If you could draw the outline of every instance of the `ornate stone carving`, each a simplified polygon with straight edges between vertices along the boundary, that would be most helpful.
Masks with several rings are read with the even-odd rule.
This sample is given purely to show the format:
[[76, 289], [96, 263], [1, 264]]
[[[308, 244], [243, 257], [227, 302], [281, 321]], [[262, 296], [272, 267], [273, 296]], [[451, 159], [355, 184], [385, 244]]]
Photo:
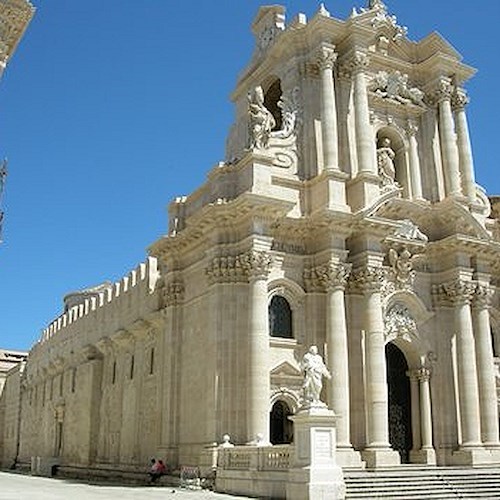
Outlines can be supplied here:
[[264, 106], [264, 95], [262, 87], [258, 86], [252, 92], [248, 94], [248, 111], [250, 122], [250, 149], [264, 149], [267, 147], [272, 129], [276, 126], [276, 122], [271, 112]]
[[272, 261], [272, 257], [268, 253], [261, 251], [252, 250], [242, 255], [242, 261], [249, 279], [259, 279], [267, 278], [271, 268]]
[[[372, 20], [372, 26], [376, 28], [383, 26], [392, 28], [393, 34], [392, 33], [393, 40], [398, 41], [405, 37], [406, 37], [408, 31], [407, 27], [398, 25], [396, 16], [388, 14], [387, 6], [380, 0], [369, 0], [368, 12], [369, 11], [375, 14]], [[362, 9], [362, 12], [367, 12], [367, 9]]]
[[386, 340], [390, 341], [400, 337], [405, 339], [406, 341], [411, 342], [412, 336], [417, 335], [417, 328], [416, 323], [410, 312], [405, 306], [398, 304], [391, 308], [386, 315], [384, 319], [385, 331]]
[[372, 79], [368, 86], [368, 90], [380, 97], [404, 105], [411, 104], [419, 106], [424, 106], [423, 100], [425, 93], [416, 87], [409, 86], [409, 76], [398, 71], [390, 73], [386, 71], [379, 71]]
[[454, 109], [457, 110], [462, 110], [469, 104], [470, 100], [470, 99], [465, 90], [460, 88], [456, 88], [454, 93], [452, 97], [452, 104]]
[[243, 254], [222, 256], [213, 258], [206, 270], [206, 274], [210, 283], [219, 283], [248, 282], [250, 278], [267, 277], [272, 261], [272, 257], [267, 253], [253, 250]]
[[342, 62], [341, 68], [341, 72], [345, 75], [354, 74], [365, 71], [369, 65], [369, 58], [367, 54], [362, 51], [356, 50], [349, 59]]
[[435, 303], [438, 305], [450, 305], [455, 306], [459, 305], [470, 304], [477, 286], [477, 284], [471, 281], [466, 280], [459, 278], [457, 278], [449, 282], [433, 286], [432, 292], [434, 297]]
[[391, 265], [391, 277], [395, 283], [396, 289], [406, 289], [411, 288], [416, 274], [413, 268], [413, 262], [417, 256], [412, 256], [411, 252], [407, 248], [403, 248], [399, 253], [395, 248], [390, 248], [388, 254], [388, 258]]
[[264, 95], [261, 87], [256, 87], [253, 92], [249, 94], [248, 99], [250, 150], [267, 154], [273, 158], [273, 165], [278, 167], [287, 168], [297, 167], [298, 158], [297, 137], [300, 131], [302, 122], [302, 108], [300, 102], [300, 91], [298, 87], [283, 95], [277, 104], [282, 112], [282, 128], [278, 130], [273, 130], [276, 125], [275, 119], [271, 113], [264, 105]]
[[313, 291], [329, 291], [339, 289], [344, 290], [346, 287], [350, 273], [352, 268], [352, 264], [329, 262], [328, 263], [318, 266], [305, 269], [303, 276], [307, 289]]
[[426, 243], [428, 241], [428, 237], [418, 228], [418, 226], [408, 219], [405, 219], [399, 222], [402, 224], [394, 231], [394, 237], [401, 238], [408, 240], [414, 240], [420, 242]]
[[385, 281], [385, 273], [383, 267], [369, 266], [368, 266], [354, 270], [352, 273], [349, 280], [349, 290], [353, 293], [369, 293], [380, 292]]
[[436, 105], [440, 102], [444, 100], [451, 100], [453, 93], [454, 88], [451, 79], [447, 77], [441, 77], [435, 84], [433, 89], [425, 95], [430, 105]]
[[183, 301], [184, 297], [184, 286], [182, 282], [175, 280], [166, 284], [163, 290], [163, 306], [167, 307], [179, 305]]
[[316, 58], [318, 66], [321, 71], [327, 69], [333, 69], [335, 63], [337, 59], [337, 54], [333, 47], [321, 46], [317, 53]]
[[210, 283], [246, 282], [248, 278], [246, 264], [241, 255], [231, 256], [225, 256], [215, 257], [207, 268], [206, 270], [206, 274]]
[[492, 303], [492, 299], [495, 292], [493, 288], [486, 284], [478, 284], [475, 290], [473, 297], [472, 303], [473, 307], [480, 309], [489, 309]]

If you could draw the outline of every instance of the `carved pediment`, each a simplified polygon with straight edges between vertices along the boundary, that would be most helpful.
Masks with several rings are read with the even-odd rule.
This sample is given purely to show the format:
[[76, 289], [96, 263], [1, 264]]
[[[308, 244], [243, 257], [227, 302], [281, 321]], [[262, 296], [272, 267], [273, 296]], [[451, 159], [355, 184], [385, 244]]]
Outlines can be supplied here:
[[289, 362], [285, 361], [271, 370], [271, 378], [298, 378], [302, 379], [303, 378], [302, 374], [299, 369], [294, 366]]

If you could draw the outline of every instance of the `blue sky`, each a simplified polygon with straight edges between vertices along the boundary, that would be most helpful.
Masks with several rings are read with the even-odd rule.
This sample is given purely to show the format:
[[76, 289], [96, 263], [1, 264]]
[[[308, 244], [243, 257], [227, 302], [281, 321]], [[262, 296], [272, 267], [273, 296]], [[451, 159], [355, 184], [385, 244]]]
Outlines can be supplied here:
[[[173, 197], [187, 194], [201, 184], [210, 168], [224, 157], [225, 137], [234, 116], [229, 96], [238, 74], [249, 60], [254, 42], [249, 28], [261, 2], [254, 0], [193, 0], [186, 2], [167, 0], [33, 0], [38, 11], [0, 83], [0, 156], [9, 158], [9, 174], [3, 200], [5, 213], [4, 241], [0, 246], [0, 348], [28, 349], [40, 334], [40, 330], [61, 312], [63, 295], [72, 291], [119, 278], [145, 259], [147, 247], [167, 230], [166, 206]], [[499, 51], [500, 1], [471, 2], [466, 0], [386, 0], [390, 10], [409, 31], [409, 38], [417, 40], [437, 29], [464, 57], [464, 61], [480, 70], [467, 87], [472, 99], [468, 112], [478, 181], [492, 194], [500, 194], [500, 162], [493, 149], [499, 142]], [[324, 3], [334, 17], [346, 18], [353, 6], [364, 7], [367, 0], [334, 0]], [[289, 20], [301, 11], [312, 17], [320, 4], [314, 0], [283, 1]]]

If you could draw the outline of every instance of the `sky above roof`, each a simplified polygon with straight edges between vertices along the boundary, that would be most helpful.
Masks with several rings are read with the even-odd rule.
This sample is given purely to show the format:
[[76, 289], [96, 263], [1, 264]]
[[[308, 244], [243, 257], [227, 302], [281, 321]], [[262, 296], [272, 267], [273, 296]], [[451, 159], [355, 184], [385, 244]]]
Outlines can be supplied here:
[[[38, 10], [0, 82], [0, 157], [9, 157], [9, 171], [3, 201], [5, 216], [3, 242], [0, 246], [0, 348], [27, 349], [38, 339], [41, 329], [61, 313], [63, 295], [107, 280], [116, 281], [146, 258], [147, 247], [167, 231], [166, 207], [174, 197], [188, 194], [200, 185], [211, 167], [224, 158], [225, 139], [234, 115], [229, 97], [238, 75], [248, 62], [254, 46], [250, 26], [262, 2], [254, 0], [193, 0], [189, 2], [114, 0], [32, 0]], [[386, 0], [386, 4], [402, 25], [408, 26], [410, 39], [419, 40], [435, 30], [448, 40], [479, 73], [466, 85], [471, 98], [468, 114], [478, 182], [491, 194], [500, 194], [500, 162], [493, 149], [500, 141], [498, 84], [500, 80], [499, 51], [500, 1], [471, 2], [467, 0], [421, 0], [417, 2]], [[366, 0], [333, 0], [324, 4], [334, 18], [346, 19], [353, 7], [365, 7]], [[285, 1], [288, 21], [301, 11], [312, 18], [320, 3], [308, 0]]]

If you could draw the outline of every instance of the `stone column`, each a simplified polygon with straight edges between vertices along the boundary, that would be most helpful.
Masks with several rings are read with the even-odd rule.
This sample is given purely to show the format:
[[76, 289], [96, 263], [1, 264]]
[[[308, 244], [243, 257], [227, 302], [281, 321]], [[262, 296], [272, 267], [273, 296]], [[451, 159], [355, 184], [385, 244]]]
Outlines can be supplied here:
[[336, 100], [333, 73], [333, 67], [338, 55], [334, 51], [334, 47], [322, 46], [318, 52], [317, 60], [321, 77], [321, 104], [322, 134], [324, 161], [325, 170], [339, 170], [338, 159], [338, 142], [337, 119]]
[[454, 307], [455, 327], [457, 338], [456, 348], [457, 356], [457, 366], [460, 419], [462, 434], [462, 448], [481, 447], [479, 400], [476, 358], [470, 304], [476, 285], [470, 281], [458, 278], [443, 285], [447, 295]]
[[433, 450], [432, 429], [432, 422], [431, 403], [430, 388], [429, 384], [431, 371], [427, 368], [421, 368], [418, 372], [418, 378], [420, 385], [420, 411], [421, 433], [421, 441], [422, 449], [427, 450]]
[[372, 132], [370, 121], [367, 86], [364, 72], [368, 65], [368, 58], [366, 54], [360, 51], [356, 51], [349, 64], [353, 76], [354, 86], [353, 90], [355, 123], [357, 153], [358, 159], [358, 171], [377, 174], [377, 170], [375, 162], [375, 139]]
[[409, 122], [408, 125], [407, 130], [409, 141], [409, 155], [410, 169], [411, 191], [413, 199], [423, 199], [421, 174], [417, 140], [416, 135], [418, 131], [418, 127], [413, 122]]
[[418, 374], [417, 370], [407, 372], [410, 382], [411, 404], [412, 432], [413, 452], [419, 451], [422, 445], [421, 434], [420, 404], [420, 398]]
[[326, 334], [328, 367], [333, 379], [328, 385], [328, 401], [331, 409], [340, 417], [337, 421], [337, 447], [351, 447], [350, 436], [349, 382], [348, 365], [347, 336], [345, 301], [344, 293], [351, 266], [346, 264], [330, 262], [318, 269], [326, 292]]
[[358, 286], [362, 290], [365, 300], [365, 308], [360, 314], [364, 312], [366, 339], [366, 358], [365, 363], [366, 397], [367, 445], [363, 455], [368, 467], [375, 467], [387, 465], [395, 465], [400, 463], [399, 454], [391, 449], [389, 442], [388, 415], [388, 392], [386, 366], [384, 326], [381, 298], [381, 287], [384, 277], [382, 267], [366, 266], [353, 274], [353, 284]]
[[459, 166], [459, 158], [454, 127], [454, 122], [451, 104], [452, 92], [452, 84], [450, 79], [443, 77], [438, 81], [438, 87], [434, 92], [434, 97], [437, 101], [438, 105], [439, 125], [439, 130], [442, 158], [446, 190], [446, 195], [456, 196], [461, 194], [461, 184]]
[[468, 126], [465, 110], [465, 106], [469, 103], [469, 99], [464, 89], [458, 89], [453, 97], [453, 105], [455, 113], [455, 122], [457, 138], [460, 173], [462, 177], [462, 186], [464, 193], [471, 202], [475, 202], [476, 194], [476, 187], [474, 173], [473, 159]]
[[266, 252], [251, 251], [246, 255], [246, 260], [249, 278], [249, 325], [248, 329], [249, 349], [249, 375], [247, 393], [248, 437], [249, 441], [255, 440], [258, 435], [262, 435], [261, 443], [269, 443], [270, 386], [269, 361], [270, 354], [268, 324], [268, 307], [267, 278], [270, 270], [271, 258]]
[[480, 284], [476, 290], [473, 301], [473, 317], [474, 331], [476, 343], [476, 358], [478, 370], [478, 378], [479, 398], [481, 421], [481, 438], [484, 445], [490, 448], [497, 448], [500, 446], [499, 439], [499, 429], [495, 372], [489, 313], [493, 291], [488, 285]]

